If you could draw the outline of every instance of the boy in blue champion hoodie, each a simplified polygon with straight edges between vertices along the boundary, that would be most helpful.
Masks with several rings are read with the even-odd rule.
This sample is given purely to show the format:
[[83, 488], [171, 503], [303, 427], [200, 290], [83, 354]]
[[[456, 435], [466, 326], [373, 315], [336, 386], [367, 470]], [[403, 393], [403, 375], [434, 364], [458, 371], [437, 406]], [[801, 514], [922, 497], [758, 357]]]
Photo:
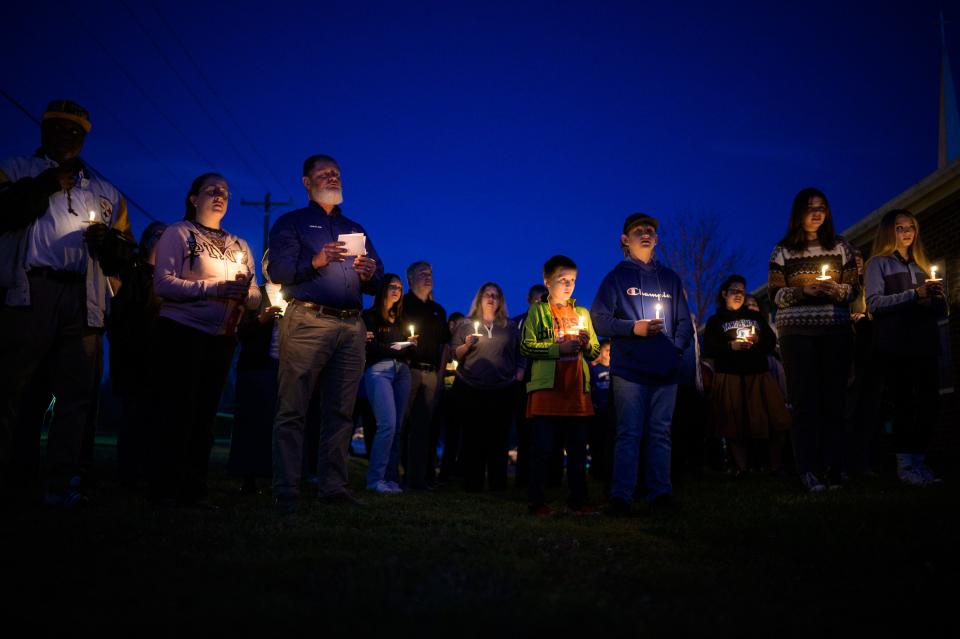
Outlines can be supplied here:
[[677, 274], [652, 258], [657, 240], [658, 221], [644, 213], [633, 213], [625, 219], [620, 243], [626, 257], [603, 280], [591, 308], [591, 317], [597, 333], [611, 338], [611, 388], [617, 424], [610, 515], [628, 515], [637, 484], [641, 447], [643, 442], [646, 497], [652, 508], [668, 508], [674, 506], [670, 476], [671, 441], [670, 428], [676, 399], [678, 375], [683, 352], [692, 337], [692, 325], [681, 280]]

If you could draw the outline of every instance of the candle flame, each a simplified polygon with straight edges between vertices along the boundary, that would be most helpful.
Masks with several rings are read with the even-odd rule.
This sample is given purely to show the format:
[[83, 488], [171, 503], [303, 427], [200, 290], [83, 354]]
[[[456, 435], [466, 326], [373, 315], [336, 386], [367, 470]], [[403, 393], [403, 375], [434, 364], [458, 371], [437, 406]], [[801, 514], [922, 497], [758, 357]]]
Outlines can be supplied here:
[[409, 325], [410, 336], [413, 337], [415, 336], [415, 332], [414, 325], [410, 324], [412, 325]]
[[826, 264], [825, 263], [822, 267], [821, 272], [822, 270], [821, 275], [822, 277], [826, 277], [828, 268], [828, 265]]
[[235, 260], [238, 265], [242, 265], [244, 261], [245, 256], [244, 251], [237, 251], [235, 255]]
[[479, 334], [479, 327], [480, 323], [479, 321], [475, 321], [474, 324], [475, 334]]
[[88, 212], [89, 218], [89, 220], [91, 223], [96, 221], [96, 213], [93, 209]]
[[931, 266], [931, 279], [936, 279], [936, 275], [937, 267], [935, 266]]

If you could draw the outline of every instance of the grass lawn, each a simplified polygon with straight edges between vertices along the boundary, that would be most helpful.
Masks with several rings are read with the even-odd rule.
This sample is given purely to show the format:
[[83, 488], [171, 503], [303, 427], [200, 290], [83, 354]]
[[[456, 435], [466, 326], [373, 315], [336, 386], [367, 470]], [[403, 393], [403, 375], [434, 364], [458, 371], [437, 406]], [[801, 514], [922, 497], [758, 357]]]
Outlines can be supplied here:
[[[101, 444], [96, 451], [102, 480], [93, 493], [94, 505], [81, 511], [40, 510], [3, 516], [0, 527], [3, 556], [3, 615], [29, 621], [29, 634], [46, 634], [60, 628], [131, 636], [209, 632], [250, 634], [298, 628], [324, 636], [327, 631], [404, 635], [416, 628], [459, 636], [535, 634], [564, 627], [632, 637], [644, 633], [773, 636], [833, 635], [841, 629], [889, 633], [899, 624], [912, 622], [943, 635], [954, 626], [959, 569], [956, 481], [936, 489], [907, 489], [885, 479], [866, 481], [830, 494], [801, 494], [798, 481], [753, 476], [735, 480], [712, 474], [686, 481], [677, 493], [683, 504], [679, 513], [626, 519], [557, 517], [538, 521], [527, 516], [523, 493], [471, 495], [452, 485], [436, 492], [387, 496], [365, 495], [366, 509], [307, 503], [297, 517], [278, 517], [268, 496], [240, 497], [237, 481], [224, 473], [226, 449], [218, 445], [212, 462], [211, 497], [220, 511], [158, 510], [111, 482], [113, 447]], [[361, 488], [365, 461], [352, 460], [354, 487]]]

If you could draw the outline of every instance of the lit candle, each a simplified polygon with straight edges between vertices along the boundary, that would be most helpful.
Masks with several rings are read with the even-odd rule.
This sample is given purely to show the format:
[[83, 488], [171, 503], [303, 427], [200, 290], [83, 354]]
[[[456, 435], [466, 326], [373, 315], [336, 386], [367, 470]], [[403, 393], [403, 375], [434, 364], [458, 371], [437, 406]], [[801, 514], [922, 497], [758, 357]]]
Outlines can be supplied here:
[[88, 212], [89, 219], [89, 223], [92, 223], [96, 222], [96, 213], [93, 209]]
[[659, 320], [661, 319], [662, 305], [658, 302], [655, 306], [655, 319]]
[[941, 280], [937, 277], [937, 267], [935, 266], [931, 266], [931, 275], [929, 279], [926, 281], [936, 282]]
[[245, 275], [245, 266], [244, 262], [245, 258], [245, 253], [241, 250], [235, 252], [234, 258], [238, 268], [236, 275]]
[[480, 321], [475, 321], [474, 324], [474, 328], [475, 330], [474, 335], [478, 336], [480, 335], [479, 330]]
[[827, 275], [827, 271], [829, 267], [827, 264], [823, 264], [821, 270], [821, 275], [816, 278], [819, 281], [824, 281], [832, 279], [831, 276]]
[[412, 325], [409, 325], [410, 336], [411, 338], [415, 337], [415, 332], [414, 325], [410, 324]]

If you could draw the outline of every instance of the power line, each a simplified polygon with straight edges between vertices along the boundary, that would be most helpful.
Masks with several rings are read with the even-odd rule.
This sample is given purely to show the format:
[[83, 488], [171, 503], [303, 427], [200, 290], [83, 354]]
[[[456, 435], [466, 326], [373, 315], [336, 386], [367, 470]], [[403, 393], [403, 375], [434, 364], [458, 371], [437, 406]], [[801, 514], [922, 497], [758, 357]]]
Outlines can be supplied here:
[[243, 153], [233, 142], [229, 135], [220, 125], [217, 120], [191, 88], [183, 76], [148, 30], [144, 24], [125, 1], [120, 0], [120, 2], [150, 42], [161, 58], [170, 69], [199, 108], [206, 116], [233, 150], [238, 158], [246, 168], [260, 183], [265, 190], [269, 190], [269, 187], [260, 176], [257, 171], [246, 159]]
[[[17, 100], [3, 89], [0, 89], [0, 94], [22, 113], [32, 121], [40, 128], [42, 122], [38, 119]], [[126, 192], [119, 190], [128, 204], [138, 209], [144, 215], [152, 221], [157, 222], [161, 221], [133, 199], [126, 193]], [[103, 179], [111, 184], [116, 184], [110, 180], [100, 171], [88, 161], [84, 159], [84, 165], [91, 170], [96, 173]]]
[[213, 84], [189, 51], [179, 36], [161, 12], [155, 3], [151, 3], [152, 8], [183, 53], [205, 84], [210, 94], [214, 96], [219, 103], [221, 108], [231, 121], [243, 139], [266, 169], [271, 178], [280, 186], [289, 198], [293, 197], [280, 178], [275, 174], [270, 165], [241, 125], [232, 111], [216, 90]]
[[[209, 168], [214, 169], [215, 165], [210, 159], [206, 157], [179, 126], [161, 110], [154, 99], [149, 96], [130, 71], [123, 66], [106, 45], [99, 38], [92, 38], [104, 53], [124, 75], [127, 80], [154, 109], [168, 125], [182, 137], [189, 147]], [[86, 24], [79, 15], [69, 3], [63, 1], [62, 5], [70, 11], [78, 24]]]

